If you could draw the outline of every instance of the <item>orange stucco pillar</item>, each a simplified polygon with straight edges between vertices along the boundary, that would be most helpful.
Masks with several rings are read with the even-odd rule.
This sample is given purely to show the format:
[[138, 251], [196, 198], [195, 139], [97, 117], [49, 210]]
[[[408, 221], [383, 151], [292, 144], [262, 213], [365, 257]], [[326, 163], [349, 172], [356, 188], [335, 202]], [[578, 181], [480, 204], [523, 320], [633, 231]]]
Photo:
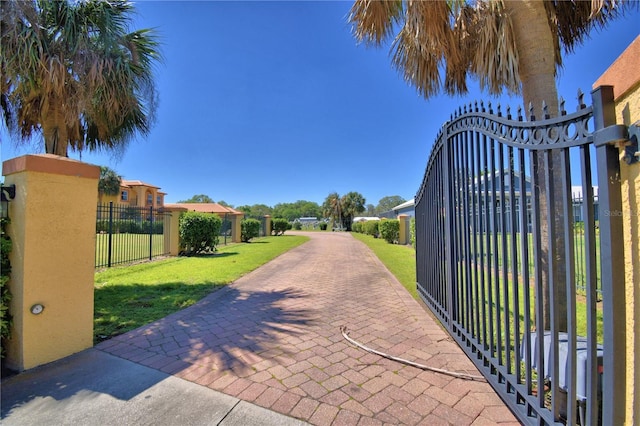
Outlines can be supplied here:
[[55, 155], [44, 154], [23, 156], [2, 162], [6, 185], [16, 184], [16, 195], [9, 208], [11, 222], [7, 230], [13, 244], [10, 260], [12, 269], [9, 284], [12, 295], [9, 312], [13, 317], [11, 336], [7, 343], [7, 367], [20, 371], [59, 359], [93, 346], [94, 270], [96, 235], [96, 203], [98, 192], [99, 167]]
[[238, 243], [242, 242], [241, 237], [241, 222], [244, 217], [244, 213], [236, 213], [238, 214], [233, 214], [231, 218], [232, 226], [231, 231], [232, 229], [232, 242], [237, 243]]
[[410, 216], [402, 214], [398, 216], [399, 224], [399, 234], [398, 245], [405, 245], [409, 244], [409, 238], [408, 240], [409, 230], [409, 224]]
[[187, 208], [179, 207], [164, 207], [163, 210], [169, 214], [168, 223], [164, 225], [169, 227], [164, 230], [164, 244], [165, 252], [170, 254], [172, 256], [177, 256], [180, 250], [179, 221], [181, 213], [189, 210]]
[[272, 231], [272, 220], [271, 215], [265, 215], [265, 223], [264, 236], [270, 236]]

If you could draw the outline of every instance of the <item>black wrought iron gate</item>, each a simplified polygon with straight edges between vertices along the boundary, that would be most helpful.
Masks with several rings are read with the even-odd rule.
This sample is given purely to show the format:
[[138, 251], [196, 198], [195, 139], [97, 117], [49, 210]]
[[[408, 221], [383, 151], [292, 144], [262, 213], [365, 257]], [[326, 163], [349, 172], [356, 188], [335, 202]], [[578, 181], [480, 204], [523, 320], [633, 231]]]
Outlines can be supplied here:
[[[458, 112], [441, 129], [429, 159], [421, 187], [416, 196], [416, 235], [417, 283], [419, 294], [522, 422], [528, 424], [620, 424], [624, 414], [624, 341], [625, 337], [623, 260], [622, 247], [613, 243], [622, 234], [622, 221], [614, 212], [621, 211], [618, 151], [613, 142], [626, 138], [626, 127], [615, 125], [612, 87], [601, 87], [592, 93], [593, 107], [586, 107], [580, 94], [577, 112], [568, 114], [561, 99], [559, 117], [536, 120], [531, 112], [526, 122], [519, 109], [516, 117], [477, 103]], [[571, 194], [578, 190], [582, 196], [579, 204]]]

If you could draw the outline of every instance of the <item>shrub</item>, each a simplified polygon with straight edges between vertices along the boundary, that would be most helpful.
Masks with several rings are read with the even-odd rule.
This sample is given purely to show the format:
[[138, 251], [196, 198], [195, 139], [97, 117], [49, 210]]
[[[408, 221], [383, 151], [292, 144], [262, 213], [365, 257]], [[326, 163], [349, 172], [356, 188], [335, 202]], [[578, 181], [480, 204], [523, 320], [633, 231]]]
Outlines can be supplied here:
[[181, 215], [179, 222], [179, 230], [181, 245], [184, 254], [191, 255], [208, 251], [214, 251], [218, 242], [218, 236], [221, 228], [222, 220], [217, 216], [212, 214], [196, 212], [186, 212]]
[[358, 233], [364, 233], [364, 223], [362, 222], [357, 222], [352, 224], [352, 231]]
[[327, 230], [328, 226], [329, 225], [325, 222], [320, 222], [319, 225], [320, 230], [325, 231]]
[[363, 225], [365, 235], [369, 235], [372, 236], [376, 238], [379, 236], [379, 221], [368, 221], [363, 223], [364, 227]]
[[299, 222], [297, 221], [293, 223], [293, 229], [296, 230], [301, 230], [302, 228], [302, 224]]
[[251, 239], [259, 236], [261, 222], [256, 219], [248, 218], [242, 220], [241, 225], [241, 240], [244, 242], [249, 242]]
[[395, 219], [386, 219], [380, 221], [378, 227], [380, 235], [385, 240], [389, 243], [393, 243], [398, 241], [399, 237], [399, 220]]
[[410, 220], [410, 234], [411, 244], [415, 249], [416, 242], [416, 238], [415, 221], [415, 217], [412, 217]]
[[11, 268], [9, 258], [9, 254], [12, 250], [12, 243], [5, 231], [6, 224], [8, 223], [8, 219], [0, 219], [0, 340], [2, 340], [2, 344], [0, 347], [0, 358], [4, 358], [6, 345], [4, 341], [10, 337], [10, 333], [12, 322], [12, 317], [9, 312], [9, 305], [11, 298], [11, 294], [8, 287], [8, 281], [10, 276]]
[[282, 218], [275, 218], [272, 222], [272, 233], [277, 236], [278, 235], [283, 235], [288, 228], [289, 223], [286, 219]]

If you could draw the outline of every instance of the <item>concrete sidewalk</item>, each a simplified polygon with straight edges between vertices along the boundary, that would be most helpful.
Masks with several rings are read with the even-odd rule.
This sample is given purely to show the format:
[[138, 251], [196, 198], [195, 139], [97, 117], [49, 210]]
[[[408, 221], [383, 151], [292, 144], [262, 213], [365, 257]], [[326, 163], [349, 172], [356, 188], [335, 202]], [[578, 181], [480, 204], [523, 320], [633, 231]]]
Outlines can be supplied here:
[[134, 363], [94, 349], [90, 349], [58, 361], [3, 380], [1, 401], [2, 425], [76, 425], [155, 425], [159, 426], [196, 425], [278, 425], [297, 426], [305, 423], [196, 384], [174, 377], [160, 371]]
[[3, 424], [73, 424], [77, 425], [132, 424], [225, 424], [266, 425], [295, 424], [298, 420], [316, 425], [435, 424], [520, 424], [487, 382], [465, 380], [416, 368], [371, 354], [346, 342], [339, 329], [344, 325], [350, 330], [350, 337], [370, 347], [415, 362], [446, 370], [479, 375], [473, 364], [421, 304], [414, 300], [365, 245], [346, 233], [309, 233], [311, 240], [209, 296], [193, 306], [148, 325], [99, 344], [95, 348], [49, 366], [16, 376], [2, 385]]

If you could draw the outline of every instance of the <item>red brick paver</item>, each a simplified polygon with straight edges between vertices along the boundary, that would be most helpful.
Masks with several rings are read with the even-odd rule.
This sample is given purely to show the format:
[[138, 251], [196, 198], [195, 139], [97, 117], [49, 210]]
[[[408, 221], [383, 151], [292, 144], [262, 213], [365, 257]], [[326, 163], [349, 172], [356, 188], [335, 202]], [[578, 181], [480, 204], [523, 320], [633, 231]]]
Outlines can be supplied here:
[[339, 327], [346, 326], [352, 338], [380, 351], [426, 365], [479, 375], [473, 364], [421, 304], [414, 300], [365, 245], [345, 233], [309, 233], [311, 241], [281, 256], [232, 284], [210, 295], [195, 305], [151, 324], [97, 345], [98, 349], [149, 366], [281, 413], [318, 425], [419, 424], [520, 424], [487, 383], [465, 380], [420, 369], [380, 357], [353, 346], [343, 338]]

